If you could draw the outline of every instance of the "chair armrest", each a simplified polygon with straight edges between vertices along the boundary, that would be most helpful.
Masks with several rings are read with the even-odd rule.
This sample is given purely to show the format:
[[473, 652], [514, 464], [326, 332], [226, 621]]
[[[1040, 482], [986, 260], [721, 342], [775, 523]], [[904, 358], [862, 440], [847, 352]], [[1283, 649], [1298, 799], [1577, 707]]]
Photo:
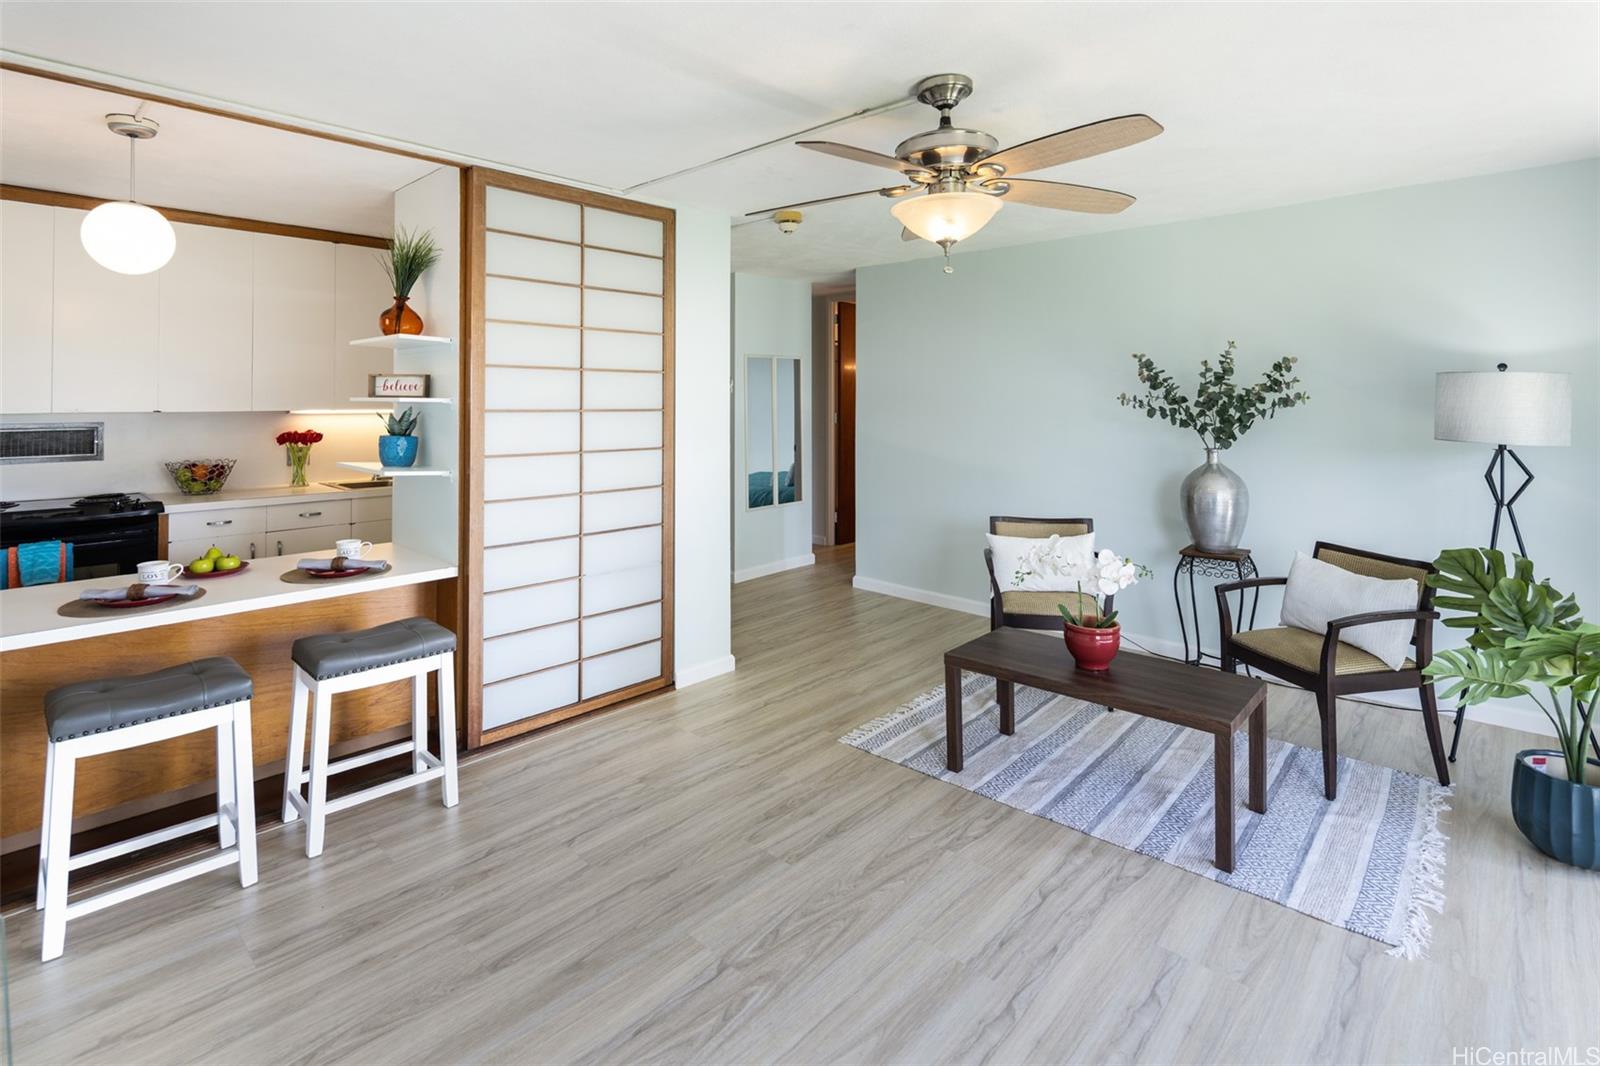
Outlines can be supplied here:
[[1214, 590], [1217, 594], [1221, 595], [1245, 589], [1275, 585], [1285, 585], [1287, 577], [1280, 577], [1260, 578], [1255, 578], [1231, 582], [1214, 586]]
[[1225, 650], [1235, 631], [1230, 606], [1226, 598], [1229, 593], [1251, 588], [1286, 584], [1286, 577], [1262, 578], [1261, 577], [1216, 585], [1214, 589], [1218, 606], [1219, 620], [1220, 650]]
[[994, 569], [993, 554], [992, 549], [986, 547], [983, 552], [991, 588], [991, 628], [996, 629], [1001, 627], [1003, 619], [1001, 592]]
[[[1333, 619], [1328, 622], [1320, 658], [1321, 673], [1325, 677], [1333, 676], [1336, 664], [1336, 649], [1342, 630], [1370, 624], [1401, 621], [1411, 621], [1420, 627], [1422, 623], [1436, 621], [1441, 615], [1436, 611], [1426, 610], [1370, 612]], [[1413, 641], [1418, 647], [1417, 663], [1419, 668], [1426, 666], [1431, 657], [1428, 643], [1421, 642], [1414, 636]]]

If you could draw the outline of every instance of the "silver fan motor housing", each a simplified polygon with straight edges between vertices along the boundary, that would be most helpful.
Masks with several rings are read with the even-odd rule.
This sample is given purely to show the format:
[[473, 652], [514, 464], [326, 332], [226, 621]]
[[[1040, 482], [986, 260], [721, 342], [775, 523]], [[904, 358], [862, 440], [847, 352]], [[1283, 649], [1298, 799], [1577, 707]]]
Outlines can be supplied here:
[[982, 131], [946, 126], [942, 127], [915, 135], [901, 142], [895, 149], [896, 157], [906, 162], [932, 169], [944, 167], [965, 167], [998, 150], [999, 145], [997, 139]]

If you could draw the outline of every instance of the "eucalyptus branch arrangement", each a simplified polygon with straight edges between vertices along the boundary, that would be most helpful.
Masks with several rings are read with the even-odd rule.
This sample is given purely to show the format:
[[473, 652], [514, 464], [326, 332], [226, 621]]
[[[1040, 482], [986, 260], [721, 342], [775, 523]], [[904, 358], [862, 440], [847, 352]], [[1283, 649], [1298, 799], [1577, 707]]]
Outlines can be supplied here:
[[398, 227], [395, 235], [389, 239], [387, 252], [379, 253], [378, 258], [393, 288], [395, 297], [408, 297], [417, 280], [439, 260], [441, 252], [429, 230], [419, 233]]
[[1229, 340], [1215, 367], [1210, 360], [1202, 360], [1198, 389], [1192, 399], [1183, 392], [1173, 377], [1142, 352], [1133, 354], [1144, 395], [1120, 394], [1120, 405], [1144, 411], [1149, 419], [1160, 418], [1175, 426], [1196, 431], [1207, 449], [1226, 450], [1260, 420], [1272, 418], [1277, 412], [1307, 403], [1309, 395], [1299, 389], [1300, 379], [1292, 373], [1298, 359], [1288, 355], [1274, 362], [1259, 382], [1249, 387], [1234, 384], [1236, 343]]
[[412, 436], [419, 421], [419, 417], [414, 407], [408, 407], [401, 413], [376, 414], [385, 423], [388, 434], [392, 436]]

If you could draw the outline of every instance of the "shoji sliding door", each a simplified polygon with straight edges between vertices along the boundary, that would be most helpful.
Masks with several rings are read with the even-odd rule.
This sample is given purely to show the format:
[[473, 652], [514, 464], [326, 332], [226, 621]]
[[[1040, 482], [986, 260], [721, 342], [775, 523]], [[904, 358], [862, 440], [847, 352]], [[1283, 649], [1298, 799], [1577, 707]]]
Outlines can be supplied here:
[[468, 743], [477, 746], [671, 684], [673, 214], [669, 210], [480, 170], [471, 179], [468, 208], [471, 383], [468, 425], [466, 632]]

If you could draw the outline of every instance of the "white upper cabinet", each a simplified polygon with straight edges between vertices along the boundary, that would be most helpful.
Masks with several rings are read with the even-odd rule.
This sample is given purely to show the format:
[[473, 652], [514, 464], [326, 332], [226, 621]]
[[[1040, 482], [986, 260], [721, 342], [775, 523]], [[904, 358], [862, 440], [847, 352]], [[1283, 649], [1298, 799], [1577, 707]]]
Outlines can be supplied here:
[[172, 260], [158, 272], [160, 297], [158, 353], [159, 367], [157, 405], [161, 411], [244, 411], [252, 408], [253, 282], [251, 234], [235, 230], [176, 223], [177, 248]]
[[350, 347], [351, 340], [376, 336], [380, 333], [379, 316], [394, 303], [391, 287], [380, 261], [380, 249], [361, 246], [340, 244], [335, 246], [336, 276], [336, 328], [333, 357], [339, 370], [326, 406], [349, 407], [351, 398], [368, 395], [368, 374], [384, 374], [393, 372], [393, 352], [383, 349]]
[[59, 412], [153, 411], [157, 410], [159, 271], [141, 275], [124, 275], [104, 268], [89, 257], [80, 243], [79, 229], [86, 212], [58, 207], [54, 212], [52, 410]]
[[335, 244], [264, 234], [252, 234], [254, 271], [252, 409], [274, 411], [329, 407], [337, 376], [333, 348], [335, 332]]
[[12, 201], [0, 202], [0, 413], [41, 413], [51, 411], [52, 307], [54, 240], [54, 217], [51, 207]]

